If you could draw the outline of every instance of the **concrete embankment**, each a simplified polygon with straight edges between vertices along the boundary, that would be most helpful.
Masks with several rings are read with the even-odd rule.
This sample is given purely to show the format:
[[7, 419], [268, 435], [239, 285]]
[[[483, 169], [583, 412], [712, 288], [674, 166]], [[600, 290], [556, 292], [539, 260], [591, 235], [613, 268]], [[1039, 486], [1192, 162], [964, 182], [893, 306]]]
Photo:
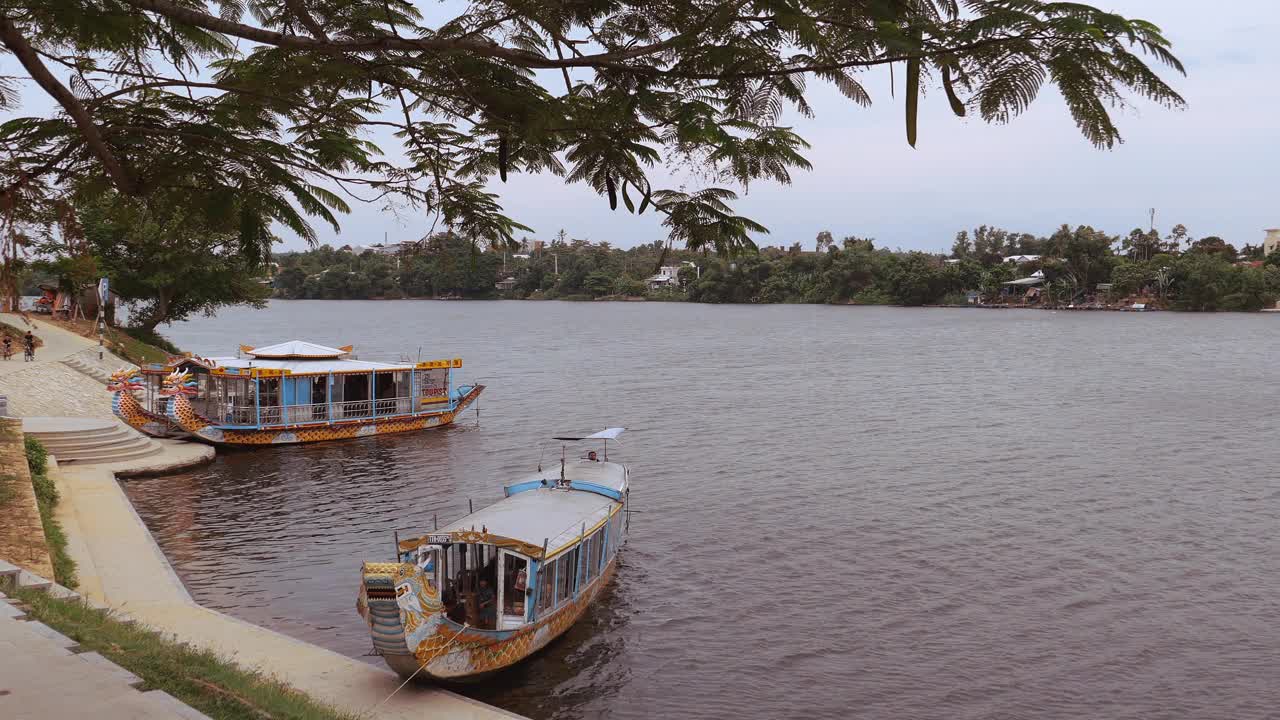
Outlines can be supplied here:
[[[62, 497], [55, 513], [68, 538], [68, 552], [76, 562], [82, 595], [180, 640], [209, 649], [245, 667], [259, 669], [322, 702], [357, 715], [383, 718], [483, 720], [520, 717], [441, 689], [411, 684], [400, 689], [401, 678], [386, 670], [204, 608], [192, 599], [118, 484], [117, 475], [156, 474], [205, 461], [213, 455], [211, 447], [167, 440], [157, 441], [161, 451], [119, 462], [99, 464], [78, 460], [72, 463], [51, 462], [50, 472]], [[41, 322], [34, 329], [46, 342], [34, 363], [0, 362], [0, 394], [8, 395], [10, 414], [110, 418], [109, 399], [100, 380], [66, 362], [70, 359], [96, 360], [97, 348], [93, 342]], [[264, 572], [296, 572], [296, 568], [262, 568]], [[22, 320], [13, 316], [0, 316], [9, 324], [20, 325]], [[352, 593], [352, 612], [354, 616], [354, 589], [344, 587], [339, 591]]]
[[0, 485], [0, 549], [0, 557], [43, 577], [53, 577], [53, 568], [33, 487], [23, 443], [21, 421], [9, 418], [0, 418]]
[[362, 714], [377, 708], [377, 717], [425, 720], [433, 718], [482, 719], [519, 717], [449, 692], [411, 684], [396, 692], [401, 682], [393, 673], [202, 607], [192, 600], [109, 470], [95, 467], [71, 467], [58, 470], [58, 483], [63, 499], [59, 506], [59, 518], [72, 542], [70, 551], [78, 565], [82, 593], [145, 624], [215, 652], [246, 667], [261, 669], [316, 699], [352, 713]]

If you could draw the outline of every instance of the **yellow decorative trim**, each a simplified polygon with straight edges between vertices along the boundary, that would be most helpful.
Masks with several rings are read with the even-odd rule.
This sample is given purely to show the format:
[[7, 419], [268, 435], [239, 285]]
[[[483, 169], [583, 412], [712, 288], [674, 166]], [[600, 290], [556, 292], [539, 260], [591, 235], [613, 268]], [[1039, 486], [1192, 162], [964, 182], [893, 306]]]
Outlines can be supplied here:
[[429, 535], [449, 535], [453, 542], [476, 544], [490, 544], [497, 547], [516, 551], [535, 559], [541, 558], [542, 547], [522, 541], [481, 531], [462, 530], [445, 533], [432, 533], [419, 537], [400, 541], [399, 548], [402, 552], [408, 552], [427, 542]]

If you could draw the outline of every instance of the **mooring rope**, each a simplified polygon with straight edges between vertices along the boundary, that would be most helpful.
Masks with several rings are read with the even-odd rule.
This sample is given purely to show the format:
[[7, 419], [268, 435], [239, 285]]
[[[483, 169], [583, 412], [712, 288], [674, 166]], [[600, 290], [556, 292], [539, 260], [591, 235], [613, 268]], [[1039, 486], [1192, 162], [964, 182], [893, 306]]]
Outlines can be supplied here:
[[375, 713], [378, 709], [415, 678], [418, 673], [456, 641], [461, 634], [470, 626], [466, 622], [450, 641], [436, 651], [432, 656], [422, 663], [418, 669], [412, 674], [398, 687], [385, 698], [368, 711], [369, 714]]

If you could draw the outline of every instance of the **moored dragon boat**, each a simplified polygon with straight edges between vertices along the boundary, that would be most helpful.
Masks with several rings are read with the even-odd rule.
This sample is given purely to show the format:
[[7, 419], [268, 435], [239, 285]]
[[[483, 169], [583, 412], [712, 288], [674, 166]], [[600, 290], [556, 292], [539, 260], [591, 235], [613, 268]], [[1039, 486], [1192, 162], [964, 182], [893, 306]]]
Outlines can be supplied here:
[[124, 368], [112, 374], [107, 384], [107, 390], [112, 393], [112, 412], [126, 424], [148, 435], [159, 437], [169, 437], [186, 434], [167, 416], [166, 409], [168, 397], [162, 393], [165, 379], [172, 371], [172, 365], [187, 358], [171, 358], [167, 365], [154, 364], [141, 368]]
[[[397, 562], [364, 562], [357, 609], [369, 625], [374, 651], [403, 677], [423, 676], [438, 680], [465, 680], [506, 668], [526, 658], [567, 630], [596, 598], [615, 572], [617, 554], [626, 539], [629, 484], [627, 467], [607, 460], [607, 449], [601, 461], [593, 451], [585, 459], [565, 460], [506, 486], [503, 500], [422, 536], [397, 542]], [[615, 439], [623, 428], [612, 428], [592, 435], [555, 438], [566, 441]]]
[[479, 396], [485, 386], [454, 384], [454, 372], [463, 366], [460, 358], [409, 363], [388, 363], [352, 359], [352, 346], [333, 348], [296, 340], [264, 347], [241, 346], [238, 357], [186, 357], [171, 365], [159, 394], [165, 398], [165, 417], [194, 438], [221, 445], [252, 446], [310, 442], [421, 430], [448, 425]]

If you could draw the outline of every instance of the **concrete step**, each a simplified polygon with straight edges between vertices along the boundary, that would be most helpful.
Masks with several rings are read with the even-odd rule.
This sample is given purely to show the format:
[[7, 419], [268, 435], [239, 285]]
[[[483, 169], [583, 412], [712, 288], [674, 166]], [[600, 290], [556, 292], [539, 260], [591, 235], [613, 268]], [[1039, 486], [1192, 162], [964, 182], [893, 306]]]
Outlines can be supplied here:
[[42, 444], [52, 453], [57, 454], [57, 450], [80, 450], [117, 445], [137, 437], [123, 431], [115, 434], [95, 436], [79, 440], [61, 439], [52, 441], [41, 438]]
[[159, 454], [163, 451], [160, 446], [152, 444], [147, 446], [129, 448], [122, 450], [106, 451], [68, 456], [57, 456], [60, 463], [81, 465], [88, 464], [99, 464], [120, 462], [148, 457]]
[[24, 433], [39, 438], [43, 442], [54, 442], [60, 440], [78, 440], [88, 438], [114, 435], [123, 429], [119, 423], [108, 420], [102, 420], [103, 427], [95, 427], [78, 430], [55, 430], [49, 431], [28, 429], [24, 423]]
[[111, 463], [148, 457], [161, 453], [163, 449], [148, 437], [113, 421], [95, 421], [49, 418], [24, 425], [24, 432], [40, 440], [59, 462], [84, 464]]
[[103, 440], [120, 439], [136, 436], [136, 432], [119, 424], [115, 424], [110, 431], [93, 432], [78, 436], [55, 436], [51, 437], [42, 433], [28, 433], [40, 439], [50, 446], [64, 446], [95, 442]]

